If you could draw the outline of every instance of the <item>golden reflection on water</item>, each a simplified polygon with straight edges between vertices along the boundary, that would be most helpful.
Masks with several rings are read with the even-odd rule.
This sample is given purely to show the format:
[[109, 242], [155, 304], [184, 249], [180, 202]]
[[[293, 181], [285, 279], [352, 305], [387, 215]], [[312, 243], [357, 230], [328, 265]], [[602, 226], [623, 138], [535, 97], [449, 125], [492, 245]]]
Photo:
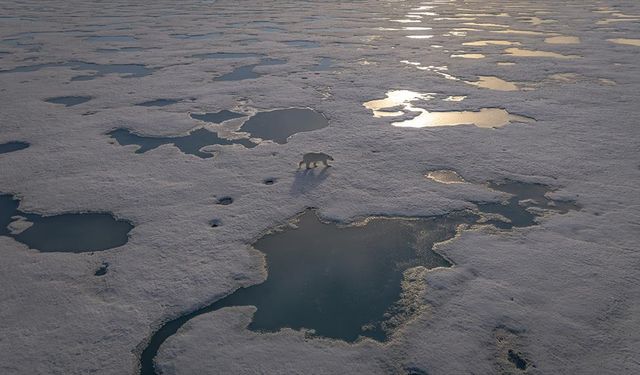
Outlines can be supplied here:
[[435, 127], [467, 125], [473, 125], [480, 128], [496, 128], [503, 127], [513, 122], [532, 122], [531, 118], [511, 114], [505, 110], [500, 108], [485, 108], [475, 111], [430, 112], [420, 108], [415, 108], [420, 114], [413, 119], [392, 123], [393, 126], [414, 128]]
[[603, 86], [616, 86], [617, 84], [618, 83], [614, 81], [609, 79], [603, 78], [599, 78], [598, 81], [599, 84]]
[[427, 178], [443, 184], [454, 184], [465, 183], [465, 180], [456, 172], [452, 170], [433, 170], [435, 171], [430, 171], [424, 176]]
[[463, 43], [463, 45], [468, 46], [480, 46], [497, 45], [501, 46], [516, 45], [521, 45], [521, 43], [519, 42], [510, 41], [506, 40], [479, 40], [481, 41], [467, 42]]
[[601, 25], [608, 25], [612, 23], [625, 22], [633, 22], [640, 21], [640, 15], [625, 14], [617, 10], [606, 7], [599, 7], [598, 10], [592, 11], [595, 13], [605, 14], [608, 16], [614, 18], [606, 18], [595, 23]]
[[612, 43], [624, 45], [639, 46], [640, 48], [640, 39], [639, 39], [618, 38], [614, 39], [608, 39], [608, 41], [612, 42]]
[[448, 96], [447, 98], [443, 99], [443, 101], [454, 102], [460, 102], [467, 98], [467, 96]]
[[580, 56], [574, 55], [563, 55], [558, 53], [547, 51], [530, 50], [518, 48], [509, 48], [505, 50], [506, 55], [521, 57], [545, 57], [561, 59], [571, 59], [580, 58]]
[[576, 73], [557, 73], [549, 76], [549, 79], [553, 80], [560, 83], [571, 84], [577, 83], [581, 82], [594, 83], [601, 86], [614, 86], [618, 83], [610, 79], [602, 78], [597, 78], [584, 76]]
[[418, 62], [414, 62], [406, 60], [402, 60], [401, 63], [402, 63], [414, 66], [418, 69], [427, 71], [432, 72], [441, 76], [449, 80], [459, 81], [460, 79], [448, 73], [447, 74], [448, 68], [447, 66], [432, 66], [434, 65], [427, 66], [423, 66]]
[[407, 38], [414, 39], [428, 39], [433, 38], [433, 35], [408, 35]]
[[[413, 62], [404, 60], [400, 62], [410, 65], [415, 66], [417, 69], [424, 70], [435, 73], [449, 80], [460, 81], [481, 88], [502, 91], [515, 91], [519, 90], [519, 87], [513, 83], [494, 76], [479, 76], [479, 81], [464, 81], [448, 73], [448, 66], [423, 66], [418, 62]], [[500, 64], [516, 64], [510, 63], [497, 63]]]
[[504, 34], [525, 35], [548, 35], [547, 33], [543, 32], [534, 31], [526, 30], [521, 30], [508, 29], [504, 30], [496, 30], [490, 31], [493, 33]]
[[491, 23], [482, 23], [466, 22], [468, 23], [463, 23], [463, 25], [471, 26], [486, 27], [506, 28], [510, 27], [508, 25]]
[[455, 16], [462, 17], [510, 17], [508, 13], [499, 13], [495, 14], [491, 13], [459, 13]]
[[438, 14], [434, 12], [413, 12], [410, 14], [414, 14], [426, 16], [437, 16]]
[[601, 25], [607, 25], [612, 23], [625, 22], [633, 22], [640, 21], [640, 18], [611, 18], [602, 20], [596, 22], [596, 24]]
[[374, 117], [395, 117], [403, 115], [403, 111], [385, 111], [382, 109], [388, 109], [400, 106], [406, 109], [406, 106], [410, 106], [410, 102], [420, 100], [431, 100], [434, 94], [427, 93], [423, 94], [407, 90], [393, 90], [386, 92], [386, 99], [379, 99], [370, 101], [363, 104], [367, 109], [372, 110]]
[[550, 37], [545, 39], [545, 43], [552, 44], [578, 44], [580, 43], [580, 39], [579, 37], [569, 36], [553, 36], [555, 37]]
[[499, 91], [518, 91], [519, 89], [517, 85], [513, 83], [494, 76], [479, 76], [479, 80], [476, 82], [469, 81], [465, 81], [466, 83], [482, 88], [494, 90]]
[[616, 12], [615, 10], [611, 10], [607, 7], [599, 7], [598, 10], [594, 10], [593, 13], [597, 13], [606, 14], [614, 13]]
[[477, 19], [474, 17], [439, 17], [432, 19], [435, 21], [473, 21]]
[[418, 23], [422, 22], [420, 20], [412, 19], [398, 19], [394, 20], [390, 20], [391, 22], [406, 23]]
[[580, 78], [580, 75], [575, 73], [558, 73], [556, 74], [550, 75], [549, 78], [550, 78], [557, 81], [565, 83], [573, 83], [577, 82]]
[[522, 17], [518, 19], [521, 19], [523, 23], [524, 22], [529, 23], [535, 26], [538, 26], [544, 24], [552, 23], [556, 23], [558, 21], [552, 20], [544, 20], [538, 17], [533, 16], [531, 17]]
[[456, 58], [475, 59], [481, 59], [487, 57], [483, 54], [475, 53], [470, 53], [466, 54], [455, 54], [451, 55], [452, 58]]
[[533, 118], [511, 114], [502, 108], [483, 108], [478, 111], [459, 111], [431, 112], [423, 108], [414, 106], [413, 102], [421, 100], [425, 101], [433, 99], [434, 94], [424, 94], [407, 90], [393, 90], [386, 93], [386, 99], [378, 99], [363, 103], [364, 107], [372, 111], [375, 117], [395, 117], [412, 113], [418, 113], [417, 117], [401, 121], [393, 122], [392, 125], [398, 127], [416, 128], [467, 125], [473, 125], [482, 128], [497, 128], [505, 126], [513, 122], [535, 122]]

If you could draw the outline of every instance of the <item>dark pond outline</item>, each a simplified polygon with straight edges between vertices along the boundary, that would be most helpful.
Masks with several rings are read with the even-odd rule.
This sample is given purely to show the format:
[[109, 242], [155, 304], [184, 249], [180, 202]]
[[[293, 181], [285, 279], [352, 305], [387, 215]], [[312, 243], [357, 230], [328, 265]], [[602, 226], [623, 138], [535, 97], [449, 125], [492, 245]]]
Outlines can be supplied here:
[[0, 154], [2, 154], [14, 152], [22, 150], [29, 148], [31, 144], [21, 141], [11, 141], [4, 143], [0, 143]]
[[61, 96], [57, 97], [52, 97], [44, 99], [45, 102], [58, 105], [62, 105], [65, 107], [71, 107], [85, 103], [93, 99], [93, 97], [89, 96]]
[[243, 65], [235, 68], [230, 72], [221, 75], [214, 78], [213, 81], [225, 82], [228, 81], [238, 81], [250, 79], [256, 79], [262, 76], [267, 75], [266, 73], [258, 73], [253, 70], [257, 67], [264, 66], [268, 66], [281, 65], [285, 64], [289, 61], [285, 59], [266, 58], [262, 58], [257, 64]]
[[[229, 139], [218, 136], [218, 133], [202, 127], [198, 127], [189, 131], [186, 135], [166, 136], [151, 136], [138, 133], [128, 128], [121, 127], [112, 130], [106, 133], [110, 138], [115, 139], [120, 146], [137, 145], [138, 147], [135, 151], [136, 154], [142, 154], [157, 148], [163, 145], [170, 144], [177, 148], [183, 153], [187, 155], [193, 155], [203, 159], [211, 158], [215, 156], [214, 152], [200, 151], [205, 147], [215, 145], [227, 146], [228, 145], [239, 144], [247, 148], [252, 148], [258, 145], [247, 138]], [[188, 147], [189, 137], [197, 141], [207, 137], [214, 139], [213, 143], [204, 143], [198, 148], [191, 151], [191, 147]]]
[[[531, 183], [507, 179], [497, 182], [489, 182], [486, 188], [509, 195], [509, 198], [496, 202], [472, 201], [476, 206], [478, 212], [482, 215], [492, 215], [496, 214], [511, 220], [507, 222], [497, 219], [491, 218], [483, 224], [492, 225], [501, 230], [510, 230], [514, 228], [524, 228], [534, 226], [539, 224], [537, 220], [542, 216], [535, 212], [531, 212], [528, 208], [535, 208], [558, 214], [565, 214], [573, 210], [579, 212], [583, 207], [572, 200], [558, 200], [547, 197], [547, 194], [555, 192], [558, 188], [540, 183]], [[521, 187], [530, 188], [531, 191], [518, 195], [518, 192]], [[519, 202], [528, 200], [532, 200], [538, 204], [531, 203], [523, 205]]]
[[336, 60], [330, 57], [320, 57], [317, 63], [309, 67], [310, 72], [311, 71], [318, 72], [327, 71], [331, 71], [336, 69]]
[[197, 120], [210, 123], [220, 124], [226, 121], [245, 117], [249, 117], [249, 115], [243, 113], [235, 112], [228, 110], [221, 110], [216, 112], [196, 113], [190, 113], [190, 118]]
[[132, 78], [138, 78], [150, 75], [159, 68], [149, 68], [143, 64], [105, 64], [93, 63], [76, 60], [66, 62], [46, 63], [33, 65], [21, 66], [10, 69], [0, 70], [0, 74], [33, 72], [48, 68], [68, 68], [73, 71], [77, 71], [86, 72], [84, 71], [95, 72], [91, 74], [72, 77], [70, 81], [83, 81], [90, 80], [112, 74], [116, 74], [125, 79]]
[[[166, 320], [160, 324], [148, 339], [139, 346], [144, 349], [139, 353], [139, 375], [158, 375], [153, 362], [158, 351], [164, 342], [190, 320], [198, 316], [232, 306], [220, 306], [225, 300], [241, 290], [261, 285], [266, 281], [266, 279], [260, 283], [238, 288], [216, 299], [212, 302], [196, 309], [187, 314], [180, 315], [176, 318]], [[291, 224], [310, 211], [314, 213], [315, 217], [323, 224], [334, 224], [337, 228], [346, 227], [355, 227], [372, 220], [399, 220], [404, 221], [429, 220], [458, 215], [462, 218], [469, 216], [478, 217], [469, 210], [451, 212], [443, 215], [415, 216], [410, 217], [402, 216], [380, 215], [360, 216], [352, 218], [345, 222], [326, 219], [319, 214], [316, 207], [308, 207], [285, 221], [263, 231], [253, 240], [250, 246], [255, 251], [262, 253], [260, 250], [253, 248], [253, 244], [269, 234], [285, 231]], [[434, 249], [437, 243], [447, 241], [458, 236], [460, 232], [456, 230], [452, 237], [432, 244], [430, 251], [447, 264], [429, 269], [446, 268], [454, 266], [453, 262], [445, 256]], [[212, 223], [220, 224], [215, 218]], [[359, 342], [362, 338], [355, 341]]]
[[[140, 344], [139, 361], [139, 375], [157, 375], [154, 362], [156, 356], [162, 344], [192, 318], [229, 306], [223, 305], [224, 300], [230, 297], [239, 290], [262, 284], [262, 282], [233, 290], [209, 303], [186, 314], [162, 321], [149, 337]], [[371, 215], [349, 219], [344, 225], [352, 225], [376, 218], [391, 219], [419, 220], [454, 215], [471, 215], [476, 217], [476, 221], [470, 225], [496, 225], [492, 222], [480, 223], [476, 222], [482, 217], [482, 212], [478, 208], [474, 210], [468, 210], [454, 211], [441, 215], [405, 217], [399, 216]], [[549, 185], [538, 183], [530, 183], [506, 179], [498, 182], [488, 182], [487, 188], [505, 193], [504, 190], [499, 190], [500, 186], [512, 183], [547, 188], [547, 194], [559, 189]], [[253, 245], [270, 233], [288, 227], [292, 221], [299, 217], [309, 210], [317, 210], [316, 208], [310, 207], [284, 222], [262, 232], [252, 241]], [[574, 205], [574, 210], [580, 210], [581, 206], [573, 201], [559, 201], [548, 198], [548, 202], [544, 202], [544, 212], [551, 211], [561, 214], [566, 213], [561, 210], [556, 210], [551, 206], [549, 206], [549, 202], [564, 202]], [[456, 266], [454, 262], [441, 254], [434, 248], [438, 242], [434, 242], [430, 250], [439, 255], [452, 266]], [[459, 236], [460, 232], [457, 230], [453, 237], [445, 241], [448, 241]], [[471, 202], [477, 205], [490, 202]], [[315, 214], [321, 221], [326, 220], [319, 215]], [[501, 204], [506, 201], [492, 202], [490, 203]], [[539, 225], [534, 220], [530, 226]], [[517, 225], [512, 225], [508, 230], [512, 230]], [[342, 222], [332, 222], [338, 225]], [[512, 197], [506, 202], [511, 202]], [[541, 216], [533, 214], [537, 217]], [[505, 194], [514, 195], [509, 193]]]
[[[112, 213], [107, 211], [76, 211], [51, 214], [42, 214], [35, 212], [28, 212], [20, 209], [22, 198], [14, 194], [0, 192], [0, 209], [9, 209], [3, 216], [0, 210], [0, 236], [6, 236], [12, 238], [16, 241], [25, 245], [31, 249], [44, 253], [89, 253], [114, 249], [123, 246], [129, 242], [131, 233], [135, 226], [131, 220], [117, 217]], [[89, 248], [80, 247], [77, 243], [62, 246], [58, 237], [52, 245], [50, 236], [43, 240], [37, 233], [35, 238], [29, 238], [29, 234], [33, 232], [47, 233], [46, 225], [57, 225], [54, 221], [69, 219], [74, 220], [80, 217], [91, 217], [100, 220], [111, 220], [111, 224], [119, 226], [118, 230], [128, 229], [120, 234], [124, 236], [118, 240], [110, 239], [109, 245], [102, 245]], [[14, 221], [15, 216], [23, 217], [33, 225], [17, 233], [12, 233], [8, 226]], [[43, 248], [37, 244], [47, 243]], [[72, 233], [62, 233], [67, 236]]]
[[[265, 141], [271, 141], [278, 144], [285, 144], [296, 134], [315, 131], [327, 128], [330, 124], [329, 119], [324, 113], [309, 107], [292, 107], [288, 108], [283, 108], [259, 111], [249, 117], [240, 127], [238, 131], [247, 133], [254, 138], [259, 138]], [[260, 124], [261, 118], [271, 116], [290, 111], [297, 111], [312, 112], [313, 117], [317, 115], [324, 119], [324, 126], [314, 127], [310, 127], [306, 129], [293, 131], [289, 129], [285, 134], [279, 134], [276, 136], [272, 136], [266, 135], [269, 131], [264, 124]]]
[[182, 101], [182, 99], [166, 98], [157, 98], [159, 99], [154, 99], [134, 104], [136, 105], [134, 106], [153, 107], [162, 107], [169, 106], [175, 104], [176, 104]]

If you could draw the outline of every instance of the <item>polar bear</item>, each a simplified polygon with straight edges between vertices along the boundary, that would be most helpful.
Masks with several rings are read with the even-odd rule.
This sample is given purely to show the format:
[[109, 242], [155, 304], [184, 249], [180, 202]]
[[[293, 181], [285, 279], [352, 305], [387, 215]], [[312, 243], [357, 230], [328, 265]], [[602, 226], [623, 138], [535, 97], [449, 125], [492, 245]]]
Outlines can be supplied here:
[[334, 160], [331, 156], [324, 153], [316, 153], [312, 152], [304, 154], [303, 159], [299, 164], [298, 169], [302, 168], [303, 165], [306, 165], [306, 169], [309, 169], [313, 167], [317, 167], [319, 162], [325, 165], [325, 167], [330, 167], [327, 161], [332, 161]]

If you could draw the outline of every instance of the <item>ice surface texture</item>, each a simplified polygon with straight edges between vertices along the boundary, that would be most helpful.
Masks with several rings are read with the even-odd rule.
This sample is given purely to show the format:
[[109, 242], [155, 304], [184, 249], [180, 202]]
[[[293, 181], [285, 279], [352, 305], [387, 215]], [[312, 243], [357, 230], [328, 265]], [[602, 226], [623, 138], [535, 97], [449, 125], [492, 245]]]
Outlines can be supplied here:
[[[0, 374], [131, 374], [138, 371], [138, 358], [150, 337], [163, 323], [208, 305], [238, 289], [260, 284], [267, 276], [263, 254], [247, 248], [263, 233], [309, 207], [316, 207], [323, 219], [345, 222], [370, 215], [413, 217], [435, 216], [509, 199], [481, 182], [509, 180], [544, 183], [559, 188], [550, 197], [575, 200], [583, 209], [537, 216], [538, 225], [502, 230], [489, 226], [467, 232], [435, 249], [456, 265], [413, 275], [426, 286], [416, 297], [426, 308], [382, 345], [372, 339], [350, 344], [335, 339], [306, 339], [303, 332], [286, 329], [263, 334], [246, 329], [256, 311], [252, 306], [228, 307], [193, 319], [162, 345], [155, 361], [165, 374], [218, 373], [320, 373], [387, 374], [421, 370], [429, 374], [520, 372], [508, 356], [509, 349], [528, 362], [527, 372], [550, 374], [640, 374], [639, 356], [638, 206], [640, 115], [638, 111], [638, 46], [608, 40], [638, 40], [638, 0], [561, 2], [553, 1], [362, 1], [356, 2], [248, 1], [116, 2], [46, 1], [6, 1], [0, 2], [0, 109], [0, 144], [22, 140], [29, 148], [0, 154], [0, 191], [21, 197], [20, 210], [54, 215], [67, 212], [108, 212], [137, 224], [127, 244], [95, 253], [39, 253], [9, 236], [0, 236], [0, 285]], [[222, 138], [239, 130], [241, 118], [221, 123], [202, 122], [188, 116], [226, 110], [247, 115], [282, 108], [312, 108], [329, 119], [328, 127], [293, 135], [284, 145], [266, 141], [251, 149], [238, 145], [214, 146], [216, 158], [199, 158], [169, 144], [138, 155], [134, 145], [123, 147], [105, 134], [121, 127], [141, 136], [176, 137], [204, 128]], [[427, 111], [471, 112], [494, 107], [537, 120], [489, 130], [468, 125], [412, 129], [391, 126], [418, 114], [405, 113], [403, 118], [375, 118], [361, 103], [382, 98], [392, 89], [435, 94], [436, 98], [467, 97], [461, 101], [430, 100], [414, 103]], [[294, 171], [302, 154], [323, 151], [336, 159], [324, 175], [301, 176]], [[253, 67], [256, 78], [233, 81], [214, 80], [240, 67], [258, 64], [263, 57], [287, 62]], [[518, 84], [519, 91], [496, 91], [469, 84], [490, 76]], [[469, 184], [444, 184], [423, 177], [432, 170], [456, 170]], [[89, 95], [93, 100], [71, 107], [46, 103], [47, 98]], [[573, 58], [517, 56], [507, 48], [555, 53]], [[164, 107], [143, 107], [136, 104], [162, 98], [183, 100]], [[579, 44], [550, 44], [544, 40], [558, 36], [579, 37]], [[91, 36], [132, 36], [136, 41], [89, 41]], [[485, 40], [509, 40], [520, 45], [463, 45]], [[335, 61], [331, 70], [311, 71], [323, 57]], [[195, 55], [222, 53], [244, 54], [233, 58], [200, 58]], [[581, 78], [567, 82], [549, 77], [570, 72]], [[284, 43], [297, 40], [317, 42], [314, 49]], [[483, 59], [450, 58], [451, 54], [483, 54]], [[233, 205], [217, 205], [216, 197], [233, 196]], [[110, 263], [106, 275], [93, 276], [104, 262]], [[407, 39], [407, 35], [430, 34], [431, 39]], [[404, 27], [431, 27], [425, 32]], [[424, 69], [400, 61], [419, 62]]]

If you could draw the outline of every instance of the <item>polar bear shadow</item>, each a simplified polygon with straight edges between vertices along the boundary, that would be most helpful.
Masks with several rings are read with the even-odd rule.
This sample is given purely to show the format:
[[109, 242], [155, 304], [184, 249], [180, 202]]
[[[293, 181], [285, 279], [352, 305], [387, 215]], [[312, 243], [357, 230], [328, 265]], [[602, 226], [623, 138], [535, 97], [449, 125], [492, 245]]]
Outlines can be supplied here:
[[319, 169], [303, 169], [295, 173], [295, 177], [292, 185], [290, 191], [291, 195], [297, 196], [309, 192], [317, 187], [329, 176], [329, 172], [330, 168], [321, 168]]

